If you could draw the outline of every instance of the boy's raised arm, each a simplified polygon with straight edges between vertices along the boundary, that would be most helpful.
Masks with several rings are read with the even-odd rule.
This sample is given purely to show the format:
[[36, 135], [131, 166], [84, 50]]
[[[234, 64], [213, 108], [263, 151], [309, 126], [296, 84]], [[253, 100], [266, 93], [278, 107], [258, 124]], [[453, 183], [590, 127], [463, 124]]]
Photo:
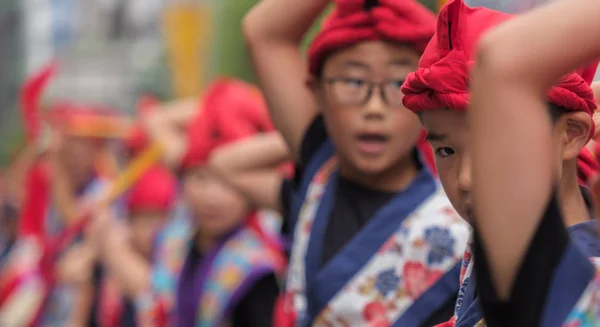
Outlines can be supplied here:
[[301, 40], [314, 21], [323, 11], [329, 2], [328, 0], [307, 0], [303, 1], [289, 0], [263, 0], [250, 11], [244, 19], [243, 28], [246, 41], [256, 74], [267, 101], [272, 119], [276, 126], [280, 131], [287, 142], [293, 156], [298, 160], [301, 144], [305, 131], [316, 115], [317, 109], [312, 95], [307, 84], [309, 78], [307, 66], [300, 49]]
[[252, 204], [259, 208], [267, 208], [281, 211], [280, 190], [284, 175], [275, 168], [289, 159], [289, 151], [279, 132], [272, 132], [267, 134], [253, 136], [224, 146], [214, 151], [209, 161], [210, 167], [222, 178], [247, 197]]
[[145, 126], [153, 140], [161, 144], [165, 152], [163, 156], [165, 163], [170, 167], [178, 167], [187, 149], [187, 124], [191, 121], [194, 116], [200, 112], [199, 100], [194, 98], [175, 101], [171, 103], [160, 106], [158, 109], [148, 115], [144, 121]]
[[[600, 55], [600, 39], [593, 36], [600, 33], [600, 22], [595, 17], [600, 10], [600, 2], [581, 0], [572, 0], [552, 3], [499, 26], [483, 38], [479, 46], [476, 66], [472, 73], [472, 108], [469, 112], [472, 126], [474, 201], [476, 205], [476, 222], [487, 257], [498, 296], [502, 299], [508, 298], [521, 263], [558, 182], [559, 158], [553, 145], [552, 126], [545, 100], [547, 90], [564, 75]], [[583, 131], [579, 136], [584, 143], [587, 135]]]

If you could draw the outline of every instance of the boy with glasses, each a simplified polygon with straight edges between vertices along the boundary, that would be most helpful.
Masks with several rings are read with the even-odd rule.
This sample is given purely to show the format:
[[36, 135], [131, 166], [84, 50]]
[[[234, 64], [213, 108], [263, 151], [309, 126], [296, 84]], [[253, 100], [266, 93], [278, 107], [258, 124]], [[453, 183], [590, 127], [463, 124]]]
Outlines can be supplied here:
[[298, 326], [322, 325], [369, 326], [431, 326], [451, 317], [458, 284], [459, 262], [469, 231], [465, 222], [455, 213], [424, 159], [429, 149], [421, 146], [422, 133], [417, 117], [403, 107], [400, 89], [408, 73], [416, 69], [419, 58], [435, 29], [435, 16], [416, 2], [387, 0], [371, 1], [339, 0], [310, 48], [306, 64], [298, 48], [301, 38], [330, 1], [265, 0], [255, 7], [245, 19], [244, 28], [252, 59], [275, 124], [285, 139], [298, 166], [298, 192], [291, 217], [295, 230], [284, 306], [290, 320]]

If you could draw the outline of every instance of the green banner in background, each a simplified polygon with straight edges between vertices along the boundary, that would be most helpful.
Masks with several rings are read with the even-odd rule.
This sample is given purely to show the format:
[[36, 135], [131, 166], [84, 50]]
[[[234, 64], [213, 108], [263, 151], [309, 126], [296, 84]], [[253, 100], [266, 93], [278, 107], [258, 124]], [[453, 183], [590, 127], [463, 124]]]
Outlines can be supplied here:
[[[222, 75], [238, 77], [250, 82], [255, 82], [247, 54], [241, 30], [241, 22], [246, 12], [256, 4], [257, 0], [221, 0], [214, 3], [215, 9], [214, 13], [213, 26], [214, 35], [212, 47], [209, 47], [212, 53], [208, 56], [208, 70], [206, 78]], [[303, 48], [306, 49], [319, 29], [321, 21], [326, 12], [315, 24], [311, 30], [307, 35], [303, 44]], [[421, 0], [422, 3], [432, 10], [437, 10], [437, 0]]]
[[212, 45], [208, 48], [212, 51], [208, 58], [209, 62], [207, 66], [207, 78], [218, 76], [232, 76], [240, 78], [250, 82], [254, 81], [252, 70], [246, 50], [241, 29], [241, 22], [245, 14], [257, 1], [255, 0], [220, 0], [214, 2], [215, 10], [214, 9], [213, 29], [214, 35]]

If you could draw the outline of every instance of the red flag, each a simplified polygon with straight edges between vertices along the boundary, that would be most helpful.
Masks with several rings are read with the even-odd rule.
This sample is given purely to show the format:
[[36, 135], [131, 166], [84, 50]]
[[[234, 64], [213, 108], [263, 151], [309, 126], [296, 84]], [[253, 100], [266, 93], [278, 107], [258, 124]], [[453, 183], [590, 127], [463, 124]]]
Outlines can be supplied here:
[[22, 117], [27, 138], [29, 142], [35, 140], [39, 135], [41, 127], [40, 124], [39, 111], [40, 101], [43, 91], [45, 90], [50, 79], [54, 76], [57, 66], [56, 62], [52, 62], [35, 74], [26, 80], [21, 91], [20, 98]]

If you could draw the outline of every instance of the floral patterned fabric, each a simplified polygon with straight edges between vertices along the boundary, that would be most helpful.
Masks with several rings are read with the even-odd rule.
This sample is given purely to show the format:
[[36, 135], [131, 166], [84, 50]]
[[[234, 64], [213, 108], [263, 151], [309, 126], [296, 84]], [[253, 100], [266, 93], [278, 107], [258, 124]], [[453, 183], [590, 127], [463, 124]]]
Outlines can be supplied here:
[[[196, 326], [219, 326], [226, 321], [226, 309], [238, 289], [258, 270], [268, 269], [269, 271], [278, 272], [283, 269], [285, 261], [281, 253], [269, 248], [255, 231], [249, 228], [243, 228], [228, 239], [212, 262], [212, 266], [204, 285], [204, 291], [200, 298]], [[142, 326], [155, 327], [175, 326], [174, 312], [179, 275], [183, 268], [189, 250], [189, 246], [192, 236], [193, 226], [186, 211], [182, 206], [178, 206], [178, 211], [157, 237], [152, 279], [150, 289], [138, 298], [136, 302], [138, 321]], [[258, 217], [261, 227], [276, 225], [272, 212], [259, 212]], [[264, 228], [267, 234], [272, 231], [268, 228]]]
[[[447, 273], [459, 264], [471, 229], [453, 209], [440, 186], [436, 184], [436, 191], [432, 194], [411, 213], [403, 219], [402, 224], [357, 273], [347, 281], [345, 287], [338, 291], [312, 322], [313, 326], [390, 326], [396, 323], [406, 311]], [[305, 256], [309, 245], [312, 226], [329, 178], [336, 167], [336, 159], [330, 159], [315, 175], [307, 190], [305, 201], [301, 209], [295, 232], [294, 245], [290, 264], [284, 309], [296, 314], [298, 326], [310, 324], [306, 319], [306, 311], [309, 306], [305, 292], [306, 288]]]
[[[51, 285], [41, 269], [40, 263], [46, 244], [37, 236], [26, 236], [18, 239], [7, 255], [6, 261], [2, 268], [2, 273], [0, 277], [0, 287], [2, 295], [0, 302], [0, 326], [27, 326], [32, 324], [36, 326], [65, 326], [72, 319], [73, 309], [76, 300], [73, 288], [65, 285]], [[46, 228], [43, 236], [51, 240], [57, 240], [65, 229], [61, 218], [56, 211], [51, 207], [45, 210]], [[96, 177], [79, 195], [79, 201], [84, 202], [95, 197], [108, 181]], [[14, 283], [14, 288], [10, 289], [12, 283]]]
[[[76, 288], [70, 285], [65, 285], [57, 284], [51, 291], [50, 298], [42, 316], [41, 326], [46, 326], [50, 327], [59, 326], [64, 326], [68, 324], [74, 314], [73, 310], [76, 306]], [[48, 211], [46, 221], [47, 230], [45, 234], [56, 239], [65, 228], [61, 218], [55, 209], [52, 206]], [[83, 191], [79, 199], [80, 203], [85, 203], [96, 197], [108, 184], [108, 180], [101, 178], [95, 178]], [[118, 210], [113, 205], [110, 210]], [[81, 236], [74, 241], [77, 242], [81, 240]], [[114, 214], [113, 217], [119, 217], [122, 215]]]
[[[464, 254], [461, 272], [461, 285], [456, 304], [455, 310], [455, 314], [449, 326], [466, 327], [486, 327], [485, 319], [478, 319], [483, 315], [477, 307], [472, 307], [470, 311], [467, 307], [473, 303], [472, 299], [465, 299], [469, 295], [467, 290], [474, 286], [469, 284], [475, 281], [472, 274], [474, 264], [472, 252], [472, 240], [470, 240]], [[598, 256], [598, 241], [595, 231], [597, 227], [595, 220], [574, 225], [567, 228], [570, 234], [572, 241], [584, 256], [589, 256], [592, 263], [599, 266], [600, 258], [594, 256]], [[590, 323], [590, 318], [594, 314], [589, 314], [590, 309], [583, 309], [591, 304], [591, 297], [594, 292], [594, 284], [600, 285], [600, 278], [597, 277], [596, 280], [590, 283], [589, 290], [582, 298], [578, 306], [582, 308], [574, 311], [569, 318], [570, 320], [561, 326], [577, 326], [581, 327], [588, 326], [596, 326]], [[597, 298], [600, 299], [600, 292]]]
[[562, 327], [589, 327], [598, 326], [600, 322], [600, 262], [597, 260], [592, 260], [596, 268], [596, 274], [594, 279], [589, 284], [583, 295], [582, 295]]

